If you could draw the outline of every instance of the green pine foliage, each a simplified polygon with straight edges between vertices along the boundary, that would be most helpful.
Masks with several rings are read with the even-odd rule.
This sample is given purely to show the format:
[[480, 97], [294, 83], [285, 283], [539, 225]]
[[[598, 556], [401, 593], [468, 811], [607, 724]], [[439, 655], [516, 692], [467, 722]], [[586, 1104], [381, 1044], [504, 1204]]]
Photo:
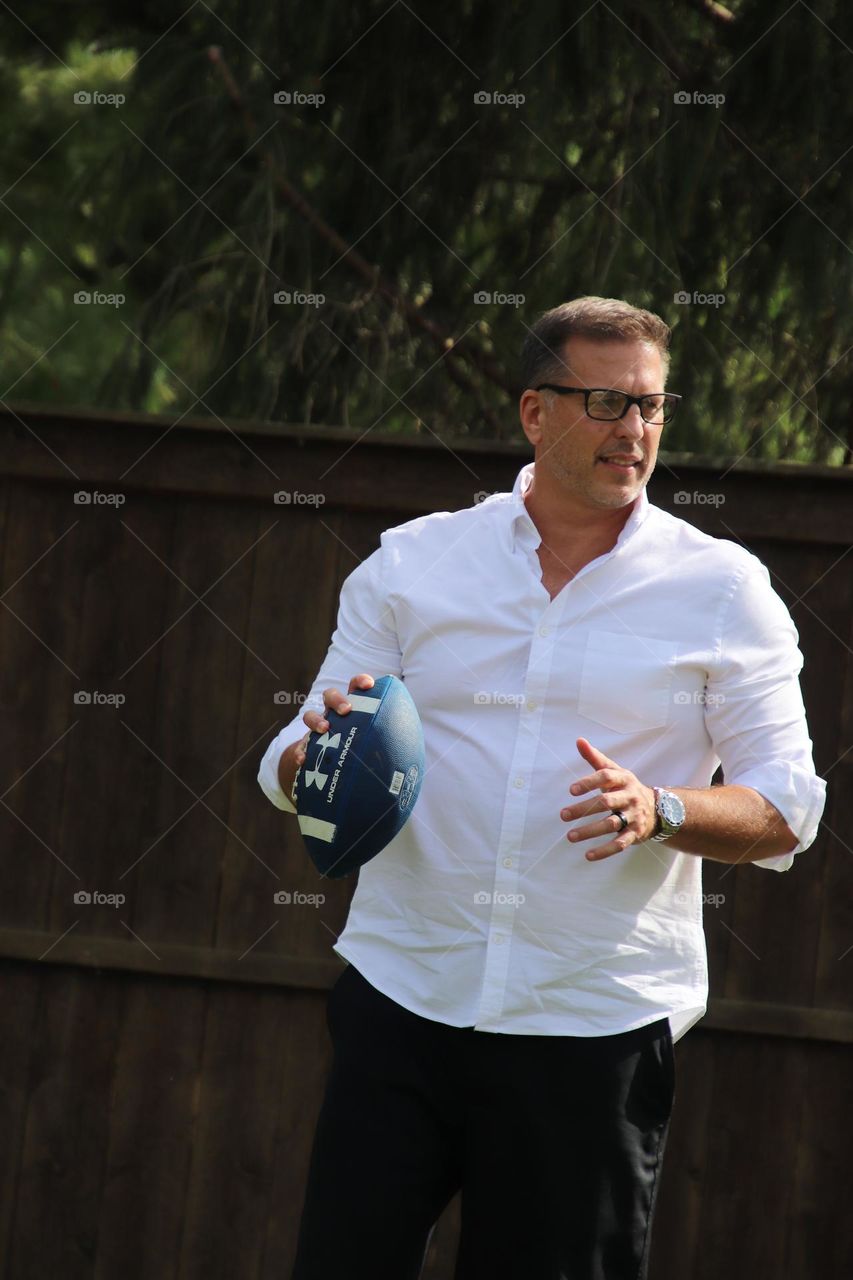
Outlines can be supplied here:
[[[19, 1], [0, 11], [0, 100], [3, 104], [0, 292], [6, 400], [243, 419], [349, 425], [363, 431], [517, 440], [517, 358], [527, 327], [539, 311], [582, 293], [622, 297], [662, 314], [675, 329], [670, 387], [686, 399], [662, 446], [716, 456], [851, 463], [851, 280], [849, 22], [842, 0], [777, 5], [675, 0], [556, 7], [542, 0], [496, 6], [483, 0], [270, 5], [259, 0], [67, 4]], [[124, 95], [124, 102], [75, 102], [78, 94]], [[479, 303], [481, 291], [510, 301]]]

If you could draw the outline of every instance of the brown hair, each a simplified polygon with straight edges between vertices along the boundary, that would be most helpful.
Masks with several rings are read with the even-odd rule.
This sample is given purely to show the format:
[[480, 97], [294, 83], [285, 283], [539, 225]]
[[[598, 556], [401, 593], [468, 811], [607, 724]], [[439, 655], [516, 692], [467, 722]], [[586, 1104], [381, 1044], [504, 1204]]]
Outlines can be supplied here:
[[558, 380], [567, 373], [562, 358], [563, 346], [570, 337], [577, 336], [605, 341], [645, 341], [655, 346], [661, 353], [664, 377], [668, 371], [670, 361], [669, 344], [672, 330], [659, 316], [618, 299], [584, 296], [558, 306], [541, 314], [527, 333], [522, 349], [520, 362], [521, 390], [535, 387], [542, 382]]

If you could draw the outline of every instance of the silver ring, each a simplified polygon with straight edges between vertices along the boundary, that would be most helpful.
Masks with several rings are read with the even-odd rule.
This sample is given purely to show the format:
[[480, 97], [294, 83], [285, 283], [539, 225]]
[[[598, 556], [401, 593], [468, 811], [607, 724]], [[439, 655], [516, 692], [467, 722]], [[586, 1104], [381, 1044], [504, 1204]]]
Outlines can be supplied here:
[[622, 812], [614, 809], [613, 814], [619, 818], [621, 822], [621, 825], [619, 829], [620, 833], [626, 829], [629, 825], [629, 823]]

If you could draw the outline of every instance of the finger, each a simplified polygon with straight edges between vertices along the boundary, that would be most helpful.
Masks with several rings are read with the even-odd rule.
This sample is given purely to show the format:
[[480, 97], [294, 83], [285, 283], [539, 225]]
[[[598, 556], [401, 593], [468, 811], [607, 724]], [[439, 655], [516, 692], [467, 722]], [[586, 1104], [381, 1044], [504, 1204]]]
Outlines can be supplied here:
[[629, 791], [610, 791], [605, 793], [600, 793], [596, 796], [565, 807], [560, 812], [560, 816], [565, 822], [597, 813], [607, 813], [616, 810], [623, 811], [631, 805], [634, 798]]
[[625, 773], [617, 767], [609, 767], [603, 768], [592, 774], [577, 780], [569, 788], [570, 793], [574, 795], [581, 795], [594, 789], [604, 790], [608, 788], [612, 789], [615, 785], [623, 785]]
[[326, 707], [331, 709], [342, 715], [347, 714], [351, 709], [351, 705], [346, 696], [335, 688], [325, 689], [323, 695], [324, 703]]
[[601, 860], [619, 853], [623, 852], [627, 844], [612, 842], [609, 844], [600, 846], [585, 853], [586, 860], [593, 861]]
[[610, 813], [596, 822], [588, 823], [580, 827], [573, 828], [567, 835], [567, 839], [573, 843], [594, 838], [613, 836], [614, 833], [628, 832], [629, 828], [623, 826], [621, 820], [616, 813]]
[[372, 688], [375, 683], [374, 678], [366, 673], [362, 673], [353, 677], [349, 684], [348, 691], [350, 693], [359, 688], [366, 689]]
[[616, 763], [608, 757], [585, 738], [578, 738], [576, 741], [578, 752], [596, 768], [613, 766]]

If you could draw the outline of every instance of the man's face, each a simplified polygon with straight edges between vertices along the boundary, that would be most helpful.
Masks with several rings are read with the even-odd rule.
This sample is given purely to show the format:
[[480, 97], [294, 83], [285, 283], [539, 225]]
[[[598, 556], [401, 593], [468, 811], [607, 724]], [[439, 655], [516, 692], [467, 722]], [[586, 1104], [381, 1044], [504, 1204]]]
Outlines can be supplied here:
[[[521, 400], [521, 417], [525, 432], [536, 448], [536, 464], [554, 475], [563, 490], [582, 505], [593, 508], [618, 508], [633, 502], [654, 470], [662, 426], [645, 423], [636, 404], [631, 406], [621, 420], [603, 421], [586, 416], [583, 396], [525, 391]], [[576, 337], [566, 343], [561, 354], [563, 365], [558, 376], [546, 379], [554, 384], [583, 388], [604, 388], [624, 391], [636, 396], [665, 391], [661, 353], [651, 344], [640, 341], [599, 341]]]

